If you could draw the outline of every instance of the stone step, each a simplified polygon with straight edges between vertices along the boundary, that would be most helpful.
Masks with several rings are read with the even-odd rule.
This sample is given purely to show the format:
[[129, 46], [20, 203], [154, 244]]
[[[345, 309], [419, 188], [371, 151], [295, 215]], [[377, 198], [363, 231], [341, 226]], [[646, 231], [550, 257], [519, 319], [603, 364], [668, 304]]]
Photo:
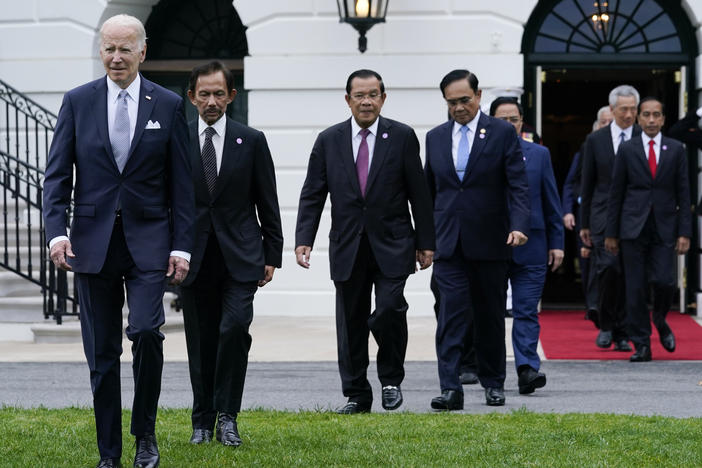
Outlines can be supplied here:
[[19, 243], [20, 246], [26, 246], [31, 242], [32, 246], [41, 246], [41, 239], [38, 222], [34, 223], [30, 226], [25, 222], [19, 222], [19, 239], [17, 234], [18, 224], [13, 220], [8, 222], [7, 224], [3, 223], [0, 217], [0, 246], [4, 248], [6, 238], [9, 246], [14, 247]]
[[[25, 245], [21, 245], [18, 252], [15, 246], [8, 246], [7, 251], [7, 263], [11, 268], [16, 268], [18, 257], [19, 259], [20, 267], [23, 271], [27, 271], [27, 268], [30, 261], [35, 275], [38, 276], [38, 270], [42, 264], [40, 256], [45, 249], [46, 255], [45, 263], [48, 265], [49, 259], [49, 251], [43, 247], [36, 244], [29, 247]], [[5, 262], [5, 248], [4, 243], [0, 242], [0, 262], [4, 264]]]

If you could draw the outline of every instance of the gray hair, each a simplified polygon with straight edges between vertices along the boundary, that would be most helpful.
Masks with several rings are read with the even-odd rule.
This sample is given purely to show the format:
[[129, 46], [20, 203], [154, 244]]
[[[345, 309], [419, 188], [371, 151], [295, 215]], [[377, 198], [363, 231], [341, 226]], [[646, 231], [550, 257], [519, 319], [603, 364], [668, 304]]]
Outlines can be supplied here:
[[599, 123], [599, 118], [593, 122], [592, 129], [592, 133], [600, 128]]
[[610, 92], [608, 101], [611, 108], [613, 109], [616, 107], [617, 101], [619, 97], [626, 97], [633, 96], [635, 99], [637, 107], [640, 100], [640, 96], [637, 90], [633, 86], [627, 85], [621, 85], [616, 87]]
[[104, 35], [104, 31], [106, 27], [112, 25], [123, 26], [132, 28], [136, 35], [139, 49], [143, 49], [146, 43], [146, 34], [144, 26], [140, 20], [133, 16], [125, 14], [118, 14], [107, 19], [100, 28], [100, 41], [102, 42]]
[[603, 106], [598, 110], [597, 114], [597, 118], [596, 123], [602, 118], [602, 114], [606, 111], [607, 111], [611, 108], [608, 106]]

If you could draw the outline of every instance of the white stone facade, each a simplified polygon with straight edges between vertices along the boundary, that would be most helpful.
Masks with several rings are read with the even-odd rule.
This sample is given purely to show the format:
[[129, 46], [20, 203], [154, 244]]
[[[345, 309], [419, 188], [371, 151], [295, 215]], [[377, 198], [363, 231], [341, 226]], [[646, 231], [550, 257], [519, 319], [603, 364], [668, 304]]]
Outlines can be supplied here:
[[[490, 103], [492, 88], [523, 88], [524, 59], [520, 51], [524, 27], [537, 2], [533, 0], [493, 0], [489, 2], [469, 0], [390, 0], [386, 23], [374, 26], [368, 33], [368, 51], [361, 55], [357, 50], [358, 33], [347, 24], [339, 24], [335, 0], [235, 0], [233, 4], [247, 29], [249, 55], [244, 62], [244, 84], [249, 93], [249, 125], [266, 132], [276, 165], [285, 240], [284, 266], [257, 297], [257, 314], [333, 314], [334, 301], [327, 260], [328, 215], [323, 218], [312, 255], [312, 268], [307, 272], [296, 266], [293, 251], [297, 203], [310, 150], [318, 132], [350, 115], [343, 97], [346, 77], [357, 68], [373, 68], [383, 76], [388, 95], [382, 114], [414, 126], [422, 144], [427, 130], [446, 119], [446, 108], [437, 86], [444, 73], [454, 68], [468, 68], [476, 74], [484, 91], [483, 104]], [[0, 78], [57, 113], [64, 91], [104, 74], [97, 52], [98, 25], [115, 13], [130, 13], [145, 22], [156, 0], [0, 0]], [[421, 272], [409, 278], [406, 290], [411, 314], [432, 314], [432, 299], [428, 289], [429, 272]], [[698, 42], [702, 45], [702, 1], [683, 0], [684, 9], [697, 29]], [[697, 88], [702, 90], [702, 55], [696, 61]]]

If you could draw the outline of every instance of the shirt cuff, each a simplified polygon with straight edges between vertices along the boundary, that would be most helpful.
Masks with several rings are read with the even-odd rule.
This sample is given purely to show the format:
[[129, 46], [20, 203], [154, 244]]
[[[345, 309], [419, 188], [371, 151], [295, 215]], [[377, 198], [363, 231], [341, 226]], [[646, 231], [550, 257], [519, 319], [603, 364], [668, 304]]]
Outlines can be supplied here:
[[170, 252], [170, 256], [176, 256], [184, 259], [189, 262], [191, 258], [191, 254], [187, 252], [175, 250]]
[[49, 241], [49, 249], [50, 249], [56, 244], [59, 242], [64, 241], [69, 241], [69, 238], [66, 236], [57, 236]]

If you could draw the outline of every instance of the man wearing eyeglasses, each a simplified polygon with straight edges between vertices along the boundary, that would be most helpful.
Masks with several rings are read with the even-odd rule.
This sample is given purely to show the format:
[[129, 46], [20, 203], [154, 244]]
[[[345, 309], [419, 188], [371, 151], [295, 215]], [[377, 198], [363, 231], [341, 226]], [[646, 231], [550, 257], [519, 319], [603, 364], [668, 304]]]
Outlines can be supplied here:
[[[392, 411], [402, 404], [403, 398], [400, 386], [404, 377], [404, 362], [407, 343], [406, 302], [403, 294], [406, 278], [418, 268], [427, 269], [432, 263], [435, 240], [430, 197], [422, 169], [418, 141], [414, 131], [406, 125], [379, 115], [386, 98], [382, 76], [371, 70], [357, 70], [347, 80], [345, 98], [353, 117], [320, 132], [310, 155], [306, 180], [301, 191], [296, 232], [296, 261], [303, 268], [310, 268], [310, 256], [327, 196], [331, 198], [331, 229], [329, 233], [329, 256], [331, 276], [336, 288], [336, 318], [338, 357], [343, 393], [349, 401], [337, 411], [342, 414], [368, 413], [372, 408], [373, 394], [367, 378], [369, 333], [372, 332], [378, 346], [377, 369], [382, 388], [382, 407]], [[375, 291], [375, 310], [371, 313], [371, 289]]]
[[504, 284], [513, 248], [526, 243], [530, 216], [528, 185], [523, 156], [514, 127], [508, 123], [480, 113], [480, 91], [477, 77], [467, 70], [454, 70], [443, 78], [440, 85], [451, 119], [430, 131], [426, 138], [426, 161], [425, 172], [433, 199], [437, 244], [434, 272], [441, 299], [436, 336], [436, 344], [441, 395], [432, 400], [431, 407], [437, 410], [461, 410], [464, 404], [463, 391], [459, 377], [459, 368], [466, 329], [471, 318], [475, 328], [475, 347], [478, 364], [478, 378], [485, 389], [486, 405], [500, 406], [505, 404], [504, 387], [506, 361], [504, 316], [506, 295]]

